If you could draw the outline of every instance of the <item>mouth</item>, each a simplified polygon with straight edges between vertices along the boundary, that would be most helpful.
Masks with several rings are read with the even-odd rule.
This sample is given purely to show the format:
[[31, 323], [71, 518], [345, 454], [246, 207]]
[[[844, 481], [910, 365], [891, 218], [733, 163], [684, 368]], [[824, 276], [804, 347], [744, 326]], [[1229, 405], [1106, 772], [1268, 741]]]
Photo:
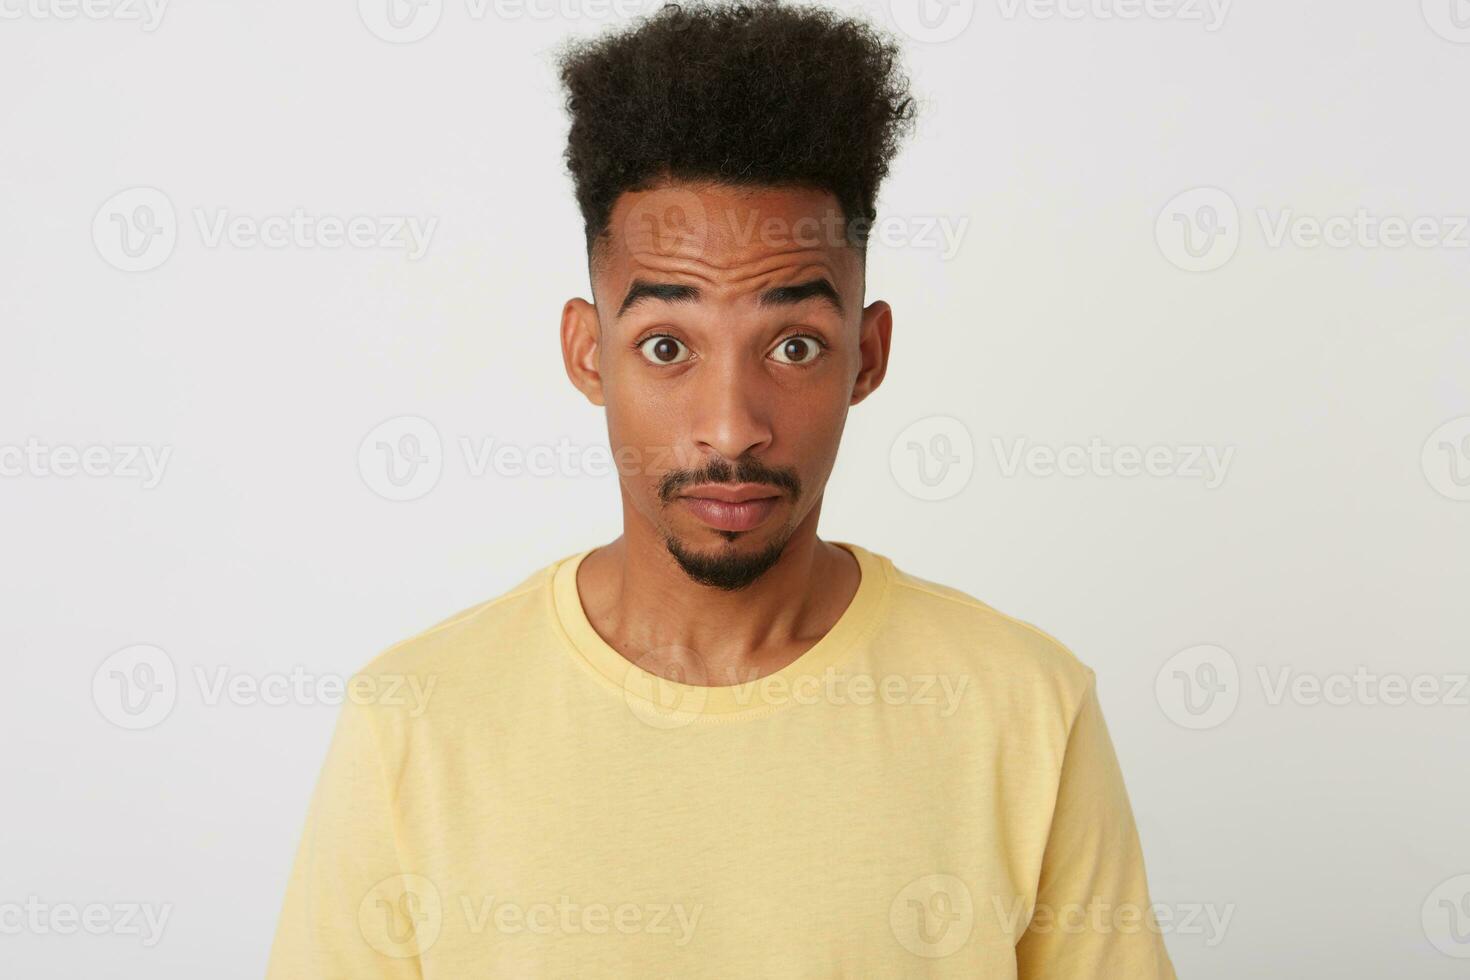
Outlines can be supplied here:
[[725, 531], [747, 531], [759, 526], [773, 513], [781, 498], [771, 487], [757, 484], [725, 485], [706, 484], [692, 487], [679, 497], [679, 502], [704, 523], [715, 529]]

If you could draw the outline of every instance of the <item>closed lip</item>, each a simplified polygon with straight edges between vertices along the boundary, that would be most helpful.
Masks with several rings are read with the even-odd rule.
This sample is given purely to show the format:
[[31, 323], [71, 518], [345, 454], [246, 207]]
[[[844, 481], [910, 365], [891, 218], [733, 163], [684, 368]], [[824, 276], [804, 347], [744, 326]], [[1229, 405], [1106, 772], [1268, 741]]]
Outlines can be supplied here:
[[722, 485], [710, 484], [703, 484], [691, 487], [683, 492], [682, 496], [716, 500], [729, 503], [744, 503], [755, 500], [779, 497], [780, 493], [768, 485], [756, 484]]

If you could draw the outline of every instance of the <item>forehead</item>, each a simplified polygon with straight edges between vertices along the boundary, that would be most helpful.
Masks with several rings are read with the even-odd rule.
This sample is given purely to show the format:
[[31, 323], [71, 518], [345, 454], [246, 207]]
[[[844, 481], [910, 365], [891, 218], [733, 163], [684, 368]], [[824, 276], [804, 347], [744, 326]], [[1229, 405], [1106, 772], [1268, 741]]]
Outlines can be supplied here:
[[610, 303], [614, 310], [634, 279], [689, 283], [715, 299], [735, 300], [772, 286], [825, 276], [843, 297], [860, 300], [862, 265], [860, 252], [848, 242], [842, 207], [830, 192], [805, 188], [745, 188], [726, 185], [677, 183], [622, 194], [615, 204], [594, 265], [594, 286], [600, 301]]

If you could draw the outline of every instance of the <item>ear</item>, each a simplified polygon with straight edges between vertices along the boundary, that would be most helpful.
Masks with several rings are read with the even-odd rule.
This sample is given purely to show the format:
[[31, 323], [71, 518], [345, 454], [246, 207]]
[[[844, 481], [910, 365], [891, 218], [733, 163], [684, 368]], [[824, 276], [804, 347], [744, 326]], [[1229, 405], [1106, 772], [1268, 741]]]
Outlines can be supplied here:
[[560, 333], [565, 370], [572, 383], [593, 405], [604, 406], [603, 388], [599, 365], [600, 330], [595, 306], [584, 299], [574, 298], [567, 301], [563, 308]]
[[856, 405], [878, 387], [885, 375], [890, 351], [892, 324], [892, 312], [889, 304], [880, 300], [869, 305], [862, 311], [859, 329], [860, 368], [854, 383], [850, 405]]

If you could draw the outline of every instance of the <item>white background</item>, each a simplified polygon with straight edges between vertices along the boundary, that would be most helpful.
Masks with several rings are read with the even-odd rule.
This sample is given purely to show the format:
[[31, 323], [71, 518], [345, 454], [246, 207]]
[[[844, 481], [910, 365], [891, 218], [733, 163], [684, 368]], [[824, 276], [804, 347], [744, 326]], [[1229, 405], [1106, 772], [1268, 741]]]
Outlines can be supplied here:
[[[820, 528], [1046, 628], [1093, 666], [1145, 841], [1154, 900], [1231, 916], [1222, 937], [1199, 922], [1167, 936], [1180, 977], [1458, 978], [1470, 967], [1470, 779], [1470, 706], [1449, 696], [1470, 667], [1465, 628], [1470, 560], [1470, 323], [1470, 192], [1464, 98], [1470, 84], [1470, 7], [1463, 0], [1235, 3], [1218, 22], [1204, 4], [1160, 1], [1130, 20], [1105, 0], [1056, 7], [932, 0], [927, 24], [902, 0], [867, 11], [903, 37], [923, 116], [879, 200], [901, 234], [869, 255], [869, 294], [896, 309], [892, 367], [881, 390], [852, 413]], [[170, 911], [160, 942], [122, 930], [65, 936], [0, 919], [0, 972], [12, 977], [259, 977], [335, 706], [217, 699], [198, 678], [343, 677], [385, 647], [619, 531], [612, 477], [472, 473], [461, 445], [605, 445], [602, 416], [567, 384], [557, 346], [561, 302], [588, 293], [578, 218], [560, 156], [566, 131], [550, 56], [561, 39], [618, 22], [605, 6], [476, 7], [463, 0], [423, 8], [419, 41], [389, 42], [376, 2], [176, 2], [149, 31], [142, 6], [70, 8], [64, 0], [0, 0], [0, 448], [0, 657], [1, 907], [145, 904]], [[199, 222], [289, 215], [298, 207], [313, 218], [438, 221], [422, 258], [394, 248], [210, 243]], [[1058, 450], [1096, 439], [1105, 447], [1208, 447], [1232, 453], [1225, 478], [1005, 469], [1016, 442]], [[442, 478], [414, 501], [384, 500], [358, 448], [375, 425], [404, 415], [426, 418], [442, 438]], [[113, 653], [140, 643], [162, 649], [176, 672], [170, 713], [130, 731], [94, 677]], [[153, 269], [123, 272], [109, 199], [134, 187], [157, 188], [175, 209], [176, 245]], [[1447, 243], [1390, 248], [1355, 231], [1343, 247], [1271, 238], [1279, 222], [1354, 216], [1430, 221]], [[1439, 704], [1385, 704], [1354, 686], [1344, 704], [1273, 692], [1281, 679], [1352, 674], [1439, 685]], [[170, 451], [157, 486], [114, 463], [106, 474], [61, 476], [18, 455], [25, 447]], [[909, 442], [942, 450], [972, 474], [929, 501], [902, 462]], [[1178, 235], [1218, 227], [1218, 249], [1192, 261]], [[1220, 698], [1205, 715], [1185, 680], [1214, 677]], [[952, 255], [922, 232], [934, 222], [965, 229]]]

